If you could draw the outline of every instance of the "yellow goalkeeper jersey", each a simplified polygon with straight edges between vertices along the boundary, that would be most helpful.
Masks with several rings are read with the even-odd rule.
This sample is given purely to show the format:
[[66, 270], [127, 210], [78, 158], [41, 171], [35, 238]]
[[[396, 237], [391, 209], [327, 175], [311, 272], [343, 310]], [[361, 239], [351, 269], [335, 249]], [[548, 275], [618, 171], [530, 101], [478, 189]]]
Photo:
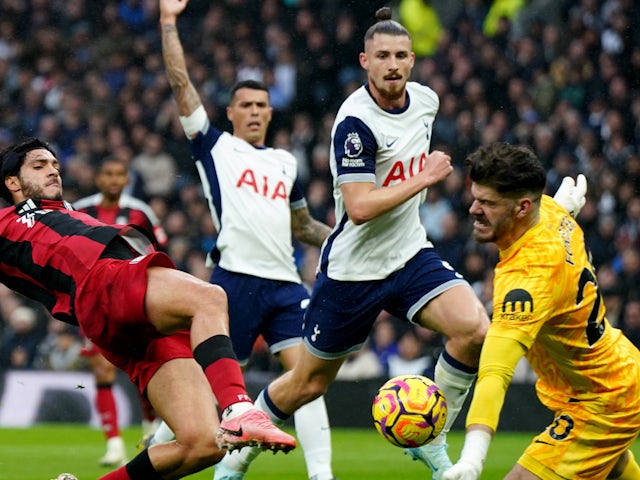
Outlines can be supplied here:
[[506, 250], [500, 252], [500, 260], [495, 270], [492, 322], [482, 351], [478, 381], [466, 424], [481, 423], [496, 429], [505, 393], [517, 362], [524, 353], [539, 378], [536, 387], [539, 398], [550, 410], [557, 411], [569, 402], [588, 401], [594, 413], [615, 411], [621, 408], [640, 408], [637, 388], [640, 353], [624, 336], [607, 321], [594, 270], [586, 252], [582, 230], [573, 218], [548, 196], [542, 196], [539, 223]]

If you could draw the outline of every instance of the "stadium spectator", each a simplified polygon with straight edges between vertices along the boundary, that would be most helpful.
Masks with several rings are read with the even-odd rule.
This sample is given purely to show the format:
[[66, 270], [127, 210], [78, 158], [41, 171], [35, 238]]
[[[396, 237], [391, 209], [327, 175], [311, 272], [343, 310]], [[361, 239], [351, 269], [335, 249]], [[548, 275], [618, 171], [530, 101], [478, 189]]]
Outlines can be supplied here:
[[[256, 79], [258, 63], [245, 54], [244, 74], [231, 90], [226, 115], [232, 126], [232, 133], [223, 132], [212, 126], [200, 97], [188, 74], [182, 43], [178, 34], [177, 21], [189, 2], [178, 0], [160, 0], [160, 20], [163, 58], [168, 81], [171, 86], [185, 133], [191, 144], [192, 155], [198, 167], [210, 210], [210, 215], [218, 233], [217, 242], [208, 255], [214, 266], [210, 279], [211, 283], [222, 287], [227, 293], [231, 342], [240, 364], [246, 367], [258, 337], [262, 336], [285, 370], [293, 368], [299, 358], [303, 318], [309, 295], [294, 264], [292, 237], [319, 248], [332, 229], [311, 217], [297, 177], [297, 160], [290, 152], [266, 147], [267, 132], [272, 116], [268, 86]], [[295, 428], [304, 452], [309, 479], [332, 480], [330, 429], [324, 398], [319, 398], [294, 412]], [[215, 480], [243, 479], [251, 462], [262, 450], [256, 446], [226, 455], [214, 470]], [[162, 428], [151, 444], [161, 436]]]
[[444, 234], [444, 228], [443, 224], [445, 216], [452, 212], [452, 207], [450, 202], [443, 194], [443, 187], [440, 183], [428, 189], [425, 200], [419, 207], [420, 220], [428, 236], [436, 243], [442, 239]]
[[619, 256], [614, 261], [614, 266], [617, 270], [624, 288], [625, 294], [625, 299], [632, 298], [640, 295], [640, 248], [634, 245], [626, 245]]
[[471, 245], [466, 248], [466, 252], [464, 257], [464, 261], [460, 272], [469, 282], [477, 295], [481, 292], [486, 276], [487, 271], [494, 262], [489, 250], [480, 246]]
[[623, 320], [625, 301], [625, 291], [621, 282], [610, 262], [606, 263], [596, 268], [598, 284], [603, 297], [603, 304], [606, 309], [608, 322], [613, 326], [624, 330], [623, 324]]
[[37, 368], [42, 369], [56, 371], [66, 371], [85, 370], [87, 366], [81, 354], [82, 347], [83, 345], [77, 327], [62, 322], [55, 319], [50, 319], [47, 337], [41, 342], [36, 362]]
[[[149, 232], [159, 247], [165, 246], [167, 242], [166, 235], [158, 219], [149, 206], [140, 200], [123, 193], [129, 181], [127, 164], [113, 157], [107, 157], [101, 162], [96, 173], [95, 182], [98, 192], [90, 196], [79, 199], [73, 205], [75, 209], [90, 215], [106, 224], [117, 225], [135, 225]], [[100, 418], [101, 426], [105, 436], [107, 445], [105, 454], [99, 459], [99, 465], [107, 467], [119, 467], [127, 462], [126, 448], [120, 432], [117, 408], [113, 391], [117, 371], [115, 366], [105, 358], [89, 339], [85, 339], [85, 345], [81, 354], [86, 357], [93, 375], [96, 387], [95, 405]], [[143, 436], [152, 434], [158, 424], [155, 413], [145, 396], [141, 396]]]
[[[106, 225], [86, 214], [75, 211], [64, 201], [59, 162], [48, 146], [35, 138], [27, 138], [0, 153], [0, 194], [10, 205], [0, 211], [5, 253], [0, 269], [3, 282], [15, 291], [43, 304], [55, 318], [80, 327], [83, 332], [111, 363], [124, 370], [161, 416], [178, 433], [176, 441], [157, 445], [143, 451], [126, 465], [103, 476], [101, 480], [139, 480], [164, 477], [181, 478], [219, 462], [225, 451], [257, 442], [275, 450], [295, 448], [295, 439], [272, 425], [265, 414], [254, 407], [246, 391], [242, 375], [229, 341], [226, 296], [222, 289], [175, 269], [169, 257], [155, 250], [145, 232], [133, 226]], [[222, 412], [222, 420], [218, 418], [212, 390]]]
[[585, 239], [592, 255], [593, 263], [596, 269], [613, 261], [617, 254], [616, 245], [616, 217], [612, 214], [603, 214], [598, 217], [596, 228], [590, 231], [585, 228]]
[[473, 198], [470, 213], [474, 218], [473, 237], [480, 243], [494, 242], [499, 249], [501, 260], [495, 270], [493, 316], [481, 355], [478, 380], [467, 416], [465, 441], [459, 461], [444, 473], [444, 480], [476, 480], [480, 477], [492, 437], [496, 432], [505, 395], [518, 361], [525, 356], [538, 377], [535, 390], [542, 403], [554, 413], [553, 423], [532, 441], [506, 478], [605, 478], [627, 480], [640, 478], [640, 469], [629, 449], [640, 431], [640, 352], [620, 331], [608, 323], [582, 232], [566, 211], [544, 194], [547, 173], [538, 158], [526, 147], [497, 143], [479, 149], [467, 158]]
[[465, 254], [465, 249], [466, 243], [465, 232], [462, 231], [459, 218], [453, 209], [443, 215], [441, 220], [442, 236], [438, 240], [434, 242], [435, 247], [442, 259], [450, 263], [453, 268], [457, 271], [461, 271]]
[[388, 361], [389, 366], [388, 377], [394, 377], [403, 374], [410, 374], [423, 375], [433, 379], [433, 368], [436, 360], [426, 353], [426, 346], [413, 328], [409, 328], [398, 338], [398, 352], [389, 356]]
[[504, 31], [510, 28], [504, 24], [509, 24], [514, 20], [518, 13], [524, 6], [525, 2], [522, 0], [495, 0], [492, 1], [483, 24], [483, 31], [488, 37], [506, 36], [507, 32]]
[[361, 83], [362, 79], [361, 70], [353, 63], [359, 54], [358, 37], [358, 27], [356, 21], [356, 17], [349, 8], [344, 8], [339, 11], [335, 23], [335, 33], [333, 41], [333, 48], [336, 65], [337, 77], [338, 84], [344, 89], [355, 83], [357, 88]]
[[172, 199], [176, 192], [175, 188], [177, 168], [175, 159], [168, 154], [164, 149], [164, 142], [163, 138], [160, 134], [153, 132], [144, 132], [144, 140], [141, 146], [141, 152], [132, 159], [130, 168], [139, 174], [142, 179], [145, 200], [155, 196]]
[[32, 308], [25, 305], [21, 305], [11, 311], [8, 317], [7, 324], [2, 337], [2, 347], [0, 350], [0, 358], [3, 369], [32, 370], [35, 365], [39, 345], [43, 340], [44, 336], [38, 326], [38, 319], [37, 312]]
[[400, 22], [405, 25], [411, 36], [416, 57], [420, 58], [432, 55], [435, 51], [438, 43], [442, 34], [442, 26], [437, 11], [429, 0], [400, 0], [399, 7]]
[[371, 347], [383, 369], [384, 375], [389, 376], [389, 357], [398, 353], [398, 344], [397, 340], [398, 334], [394, 322], [400, 321], [386, 312], [382, 311], [373, 325], [370, 340]]
[[625, 334], [632, 342], [636, 347], [640, 349], [640, 300], [636, 298], [630, 298], [624, 306], [623, 312], [622, 321], [620, 326]]
[[371, 349], [368, 341], [361, 349], [348, 355], [344, 362], [341, 366], [336, 376], [336, 380], [351, 381], [355, 381], [368, 379], [381, 378], [385, 377], [385, 372], [376, 355]]

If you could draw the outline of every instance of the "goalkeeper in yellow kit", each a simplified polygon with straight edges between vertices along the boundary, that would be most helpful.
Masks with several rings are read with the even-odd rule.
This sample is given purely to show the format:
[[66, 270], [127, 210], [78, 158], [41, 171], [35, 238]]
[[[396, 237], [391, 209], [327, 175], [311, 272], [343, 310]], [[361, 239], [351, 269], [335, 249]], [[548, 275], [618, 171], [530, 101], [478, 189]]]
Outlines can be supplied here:
[[[534, 438], [505, 479], [512, 480], [640, 479], [640, 469], [629, 449], [640, 433], [640, 353], [630, 341], [607, 321], [594, 270], [585, 247], [583, 232], [571, 215], [543, 193], [546, 177], [544, 169], [534, 154], [525, 147], [496, 143], [479, 149], [467, 158], [473, 202], [469, 210], [474, 219], [473, 234], [479, 243], [495, 243], [500, 252], [500, 260], [495, 270], [492, 322], [483, 346], [476, 388], [467, 418], [467, 431], [460, 461], [444, 473], [444, 480], [474, 480], [479, 478], [491, 439], [496, 430], [505, 395], [517, 362], [525, 355], [538, 377], [536, 388], [539, 398], [556, 416], [543, 433]], [[586, 190], [586, 182], [582, 176], [578, 183]]]

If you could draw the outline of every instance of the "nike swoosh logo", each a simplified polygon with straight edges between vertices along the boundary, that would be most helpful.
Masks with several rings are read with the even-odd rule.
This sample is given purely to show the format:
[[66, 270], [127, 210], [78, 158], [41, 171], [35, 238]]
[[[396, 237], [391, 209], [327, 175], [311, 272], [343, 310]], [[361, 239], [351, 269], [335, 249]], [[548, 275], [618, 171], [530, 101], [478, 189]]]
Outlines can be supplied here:
[[243, 430], [241, 426], [239, 430], [233, 430], [222, 427], [221, 426], [221, 430], [225, 431], [224, 432], [234, 436], [241, 437], [242, 437], [243, 433]]
[[547, 445], [554, 446], [554, 444], [540, 440], [535, 440], [534, 443], [546, 444]]
[[388, 148], [389, 148], [393, 146], [398, 139], [396, 139], [398, 138], [394, 139], [390, 142], [386, 142], [387, 149]]

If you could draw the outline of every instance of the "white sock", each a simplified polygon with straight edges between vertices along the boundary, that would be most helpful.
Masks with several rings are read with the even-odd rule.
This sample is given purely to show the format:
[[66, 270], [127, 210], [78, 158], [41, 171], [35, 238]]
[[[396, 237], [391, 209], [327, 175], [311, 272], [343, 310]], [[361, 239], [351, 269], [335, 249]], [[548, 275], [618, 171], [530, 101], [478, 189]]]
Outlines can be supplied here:
[[152, 435], [155, 431], [161, 422], [160, 420], [156, 418], [155, 420], [150, 420], [142, 419], [141, 424], [143, 436]]
[[150, 441], [149, 445], [154, 445], [160, 443], [164, 443], [176, 439], [174, 433], [163, 420], [154, 433]]
[[324, 396], [319, 398], [299, 408], [294, 414], [294, 418], [296, 433], [304, 453], [309, 480], [329, 480], [333, 478], [331, 466], [332, 451], [330, 429]]
[[263, 451], [258, 447], [247, 446], [240, 449], [235, 450], [226, 453], [221, 462], [225, 464], [225, 467], [235, 472], [239, 472], [246, 473], [253, 460]]
[[242, 401], [230, 405], [225, 409], [222, 415], [222, 419], [231, 419], [236, 417], [240, 415], [254, 407], [253, 403], [246, 401]]
[[446, 441], [446, 436], [461, 410], [468, 394], [470, 388], [477, 375], [474, 373], [468, 373], [457, 368], [445, 359], [441, 353], [435, 367], [435, 371], [434, 380], [444, 394], [447, 404], [447, 417], [444, 428], [439, 436], [431, 442], [432, 446]]

